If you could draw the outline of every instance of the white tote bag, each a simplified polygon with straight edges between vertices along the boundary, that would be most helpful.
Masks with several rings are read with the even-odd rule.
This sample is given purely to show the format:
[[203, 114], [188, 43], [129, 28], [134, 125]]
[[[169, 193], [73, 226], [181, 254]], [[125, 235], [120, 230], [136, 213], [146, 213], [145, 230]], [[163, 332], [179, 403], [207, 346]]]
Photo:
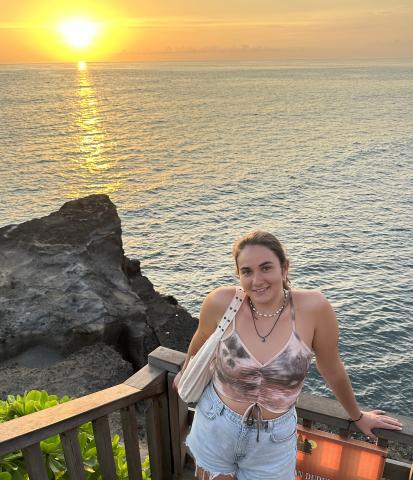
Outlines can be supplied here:
[[245, 293], [241, 287], [236, 287], [236, 293], [213, 334], [207, 340], [195, 355], [191, 358], [178, 383], [178, 392], [183, 401], [187, 403], [197, 402], [206, 386], [210, 381], [214, 372], [216, 351], [219, 342], [224, 332], [237, 313], [245, 297]]

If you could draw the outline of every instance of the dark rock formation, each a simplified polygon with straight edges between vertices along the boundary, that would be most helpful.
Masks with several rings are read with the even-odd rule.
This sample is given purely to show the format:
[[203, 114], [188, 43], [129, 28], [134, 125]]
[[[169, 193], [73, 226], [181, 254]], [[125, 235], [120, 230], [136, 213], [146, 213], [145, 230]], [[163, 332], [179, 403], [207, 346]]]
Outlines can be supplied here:
[[64, 395], [79, 397], [118, 384], [133, 374], [133, 370], [129, 362], [123, 360], [119, 353], [109, 346], [99, 343], [91, 346], [84, 347], [61, 361], [45, 368], [37, 368], [33, 366], [10, 362], [1, 368], [0, 399], [5, 399], [8, 394], [22, 394], [33, 389], [45, 390], [60, 397]]
[[29, 221], [19, 225], [12, 225], [0, 229], [0, 363], [3, 367], [35, 365], [42, 357], [42, 369], [61, 360], [85, 347], [101, 343], [114, 346], [137, 370], [146, 363], [147, 354], [159, 345], [185, 351], [196, 326], [196, 321], [172, 298], [159, 296], [147, 278], [141, 275], [139, 261], [126, 258], [122, 249], [121, 226], [115, 206], [106, 195], [94, 195], [67, 203], [59, 210], [46, 217]]

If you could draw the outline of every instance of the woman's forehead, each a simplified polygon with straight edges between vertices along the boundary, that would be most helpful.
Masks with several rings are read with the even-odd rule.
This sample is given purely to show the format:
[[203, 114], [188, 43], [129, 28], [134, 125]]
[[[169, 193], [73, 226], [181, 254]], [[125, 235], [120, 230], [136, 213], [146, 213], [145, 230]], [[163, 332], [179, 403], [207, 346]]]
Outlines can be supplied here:
[[240, 268], [248, 266], [259, 265], [266, 262], [273, 263], [279, 262], [277, 255], [271, 250], [265, 246], [259, 245], [246, 245], [241, 251], [238, 257], [238, 267]]

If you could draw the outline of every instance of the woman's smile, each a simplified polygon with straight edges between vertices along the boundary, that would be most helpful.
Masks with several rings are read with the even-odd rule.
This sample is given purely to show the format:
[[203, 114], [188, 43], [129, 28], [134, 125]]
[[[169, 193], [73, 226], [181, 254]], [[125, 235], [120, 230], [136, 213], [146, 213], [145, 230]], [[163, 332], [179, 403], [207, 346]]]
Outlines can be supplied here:
[[268, 291], [270, 288], [270, 286], [265, 286], [267, 287], [253, 288], [250, 290], [255, 294], [253, 295], [261, 296], [268, 292]]

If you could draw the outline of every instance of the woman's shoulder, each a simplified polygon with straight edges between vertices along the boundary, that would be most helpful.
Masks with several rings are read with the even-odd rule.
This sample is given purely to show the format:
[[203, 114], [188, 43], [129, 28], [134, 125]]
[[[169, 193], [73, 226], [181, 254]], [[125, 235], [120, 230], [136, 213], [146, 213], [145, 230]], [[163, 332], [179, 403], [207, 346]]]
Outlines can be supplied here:
[[216, 326], [224, 314], [227, 308], [235, 294], [236, 290], [236, 286], [224, 286], [215, 289], [208, 294], [205, 298], [201, 307], [200, 320], [205, 321], [211, 326]]
[[321, 312], [331, 308], [330, 303], [321, 291], [314, 289], [291, 289], [294, 304], [307, 311], [308, 312]]
[[207, 295], [206, 300], [212, 305], [217, 308], [222, 308], [226, 309], [234, 296], [236, 292], [236, 286], [222, 286], [213, 290]]

